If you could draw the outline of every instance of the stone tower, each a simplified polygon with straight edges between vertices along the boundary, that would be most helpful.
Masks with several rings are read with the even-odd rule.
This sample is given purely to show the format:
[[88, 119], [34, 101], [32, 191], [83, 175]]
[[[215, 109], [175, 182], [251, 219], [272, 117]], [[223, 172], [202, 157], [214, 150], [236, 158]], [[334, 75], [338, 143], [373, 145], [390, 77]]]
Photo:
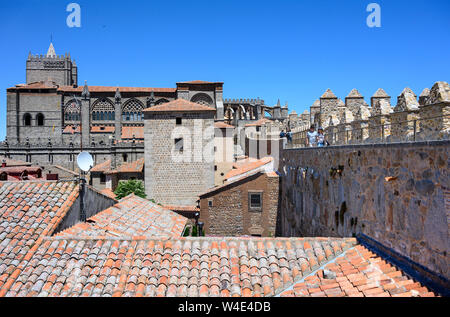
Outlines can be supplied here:
[[170, 102], [144, 109], [145, 123], [144, 129], [145, 159], [145, 188], [148, 199], [153, 199], [158, 203], [165, 205], [188, 206], [195, 206], [199, 195], [214, 186], [214, 119], [216, 112], [215, 108], [181, 99], [177, 99]]
[[43, 81], [52, 81], [61, 86], [69, 86], [73, 85], [77, 86], [77, 67], [74, 61], [71, 60], [70, 54], [61, 55], [61, 56], [56, 55], [55, 49], [52, 43], [51, 43], [46, 55], [33, 55], [30, 53], [26, 62], [26, 84]]

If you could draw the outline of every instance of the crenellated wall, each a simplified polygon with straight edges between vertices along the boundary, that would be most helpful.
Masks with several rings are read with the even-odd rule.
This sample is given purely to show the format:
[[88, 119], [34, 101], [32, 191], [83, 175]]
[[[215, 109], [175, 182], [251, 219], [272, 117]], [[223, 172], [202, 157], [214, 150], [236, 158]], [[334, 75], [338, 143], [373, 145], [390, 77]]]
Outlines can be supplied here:
[[431, 89], [426, 88], [418, 98], [411, 89], [405, 88], [398, 97], [396, 105], [392, 107], [390, 101], [391, 97], [382, 89], [378, 89], [371, 99], [371, 107], [366, 103], [363, 96], [354, 88], [345, 99], [345, 103], [336, 97], [333, 92], [329, 89], [310, 107], [311, 115], [306, 112], [296, 118], [289, 116], [290, 121], [295, 122], [294, 139], [293, 147], [301, 147], [305, 146], [306, 133], [309, 128], [308, 115], [311, 124], [322, 127], [329, 142], [336, 145], [370, 143], [449, 139], [450, 133], [450, 85], [446, 82], [436, 82]]
[[445, 202], [450, 200], [450, 161], [449, 157], [450, 141], [434, 141], [409, 143], [335, 146], [320, 148], [308, 148], [285, 150], [281, 151], [279, 170], [281, 174], [281, 199], [280, 220], [282, 236], [322, 236], [349, 237], [361, 233], [365, 234], [415, 261], [448, 278], [450, 274], [448, 262], [449, 242], [449, 220], [450, 212]]

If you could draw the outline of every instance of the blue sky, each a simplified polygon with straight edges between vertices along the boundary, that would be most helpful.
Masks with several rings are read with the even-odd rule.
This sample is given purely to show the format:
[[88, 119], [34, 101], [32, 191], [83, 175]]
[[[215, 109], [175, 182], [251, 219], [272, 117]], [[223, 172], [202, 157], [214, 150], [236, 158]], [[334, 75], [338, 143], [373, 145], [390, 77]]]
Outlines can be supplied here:
[[[438, 80], [449, 81], [450, 67], [450, 18], [450, 1], [416, 0], [363, 1], [359, 0], [325, 1], [281, 0], [276, 1], [252, 0], [130, 1], [58, 0], [0, 1], [0, 27], [2, 47], [0, 51], [0, 139], [4, 138], [6, 126], [6, 88], [25, 82], [25, 63], [28, 53], [46, 54], [52, 33], [56, 54], [71, 53], [79, 68], [79, 85], [88, 80], [89, 85], [163, 87], [174, 87], [177, 81], [196, 80], [223, 81], [225, 98], [262, 98], [270, 105], [276, 104], [278, 97], [282, 103], [288, 101], [291, 109], [299, 113], [307, 109], [328, 87], [342, 100], [353, 88], [357, 88], [369, 102], [372, 94], [381, 86], [394, 98], [407, 86], [417, 94]], [[66, 7], [71, 1], [81, 5], [81, 28], [68, 28]], [[381, 28], [368, 28], [366, 7], [371, 1], [381, 5]]]

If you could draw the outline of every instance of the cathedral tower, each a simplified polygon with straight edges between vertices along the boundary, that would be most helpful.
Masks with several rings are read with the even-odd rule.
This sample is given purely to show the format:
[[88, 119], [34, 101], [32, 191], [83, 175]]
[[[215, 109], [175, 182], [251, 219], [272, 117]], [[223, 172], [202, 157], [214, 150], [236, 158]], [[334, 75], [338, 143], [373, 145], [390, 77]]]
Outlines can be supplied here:
[[52, 81], [61, 86], [66, 86], [77, 85], [77, 67], [74, 61], [71, 60], [70, 54], [67, 54], [58, 56], [52, 43], [51, 43], [46, 55], [35, 55], [29, 54], [26, 64], [26, 83], [29, 84], [34, 82], [47, 81]]

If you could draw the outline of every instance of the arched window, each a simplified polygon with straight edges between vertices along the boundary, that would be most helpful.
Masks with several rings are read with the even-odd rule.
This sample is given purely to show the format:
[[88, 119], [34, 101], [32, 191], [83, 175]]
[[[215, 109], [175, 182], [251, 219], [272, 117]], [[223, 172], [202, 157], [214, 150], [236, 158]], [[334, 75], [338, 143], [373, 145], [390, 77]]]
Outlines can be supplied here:
[[99, 99], [93, 104], [92, 109], [92, 120], [95, 121], [113, 121], [115, 117], [115, 109], [113, 104], [109, 99], [105, 98], [101, 99]]
[[211, 106], [214, 102], [210, 96], [204, 93], [198, 93], [191, 98], [191, 102], [197, 103], [203, 105]]
[[32, 119], [31, 114], [27, 113], [25, 113], [23, 117], [23, 122], [24, 126], [31, 126], [31, 123]]
[[81, 114], [80, 116], [81, 109], [80, 106], [80, 102], [74, 99], [73, 99], [66, 103], [66, 104], [64, 108], [64, 117], [65, 121], [80, 121]]
[[36, 122], [37, 126], [44, 126], [44, 115], [42, 113], [38, 113], [36, 116]]
[[124, 115], [124, 121], [141, 121], [140, 118], [142, 116], [142, 112], [144, 108], [143, 104], [138, 100], [133, 98], [134, 99], [129, 99], [124, 105], [122, 109], [122, 111]]

